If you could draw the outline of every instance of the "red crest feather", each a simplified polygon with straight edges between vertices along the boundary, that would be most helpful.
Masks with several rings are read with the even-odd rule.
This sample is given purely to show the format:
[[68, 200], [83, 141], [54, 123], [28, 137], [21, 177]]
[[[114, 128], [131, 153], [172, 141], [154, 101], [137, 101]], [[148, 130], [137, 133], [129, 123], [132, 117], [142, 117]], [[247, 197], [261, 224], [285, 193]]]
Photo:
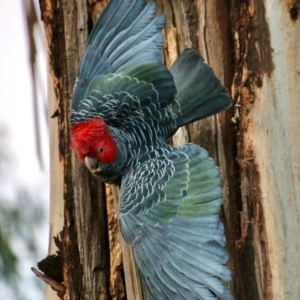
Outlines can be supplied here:
[[[86, 156], [93, 157], [97, 157], [101, 163], [112, 163], [115, 161], [117, 153], [117, 147], [115, 141], [107, 129], [107, 126], [103, 120], [99, 119], [90, 119], [92, 120], [80, 122], [76, 124], [71, 127], [72, 132], [71, 141], [71, 148], [76, 149], [79, 157], [82, 161]], [[100, 148], [105, 149], [103, 153], [98, 152]]]

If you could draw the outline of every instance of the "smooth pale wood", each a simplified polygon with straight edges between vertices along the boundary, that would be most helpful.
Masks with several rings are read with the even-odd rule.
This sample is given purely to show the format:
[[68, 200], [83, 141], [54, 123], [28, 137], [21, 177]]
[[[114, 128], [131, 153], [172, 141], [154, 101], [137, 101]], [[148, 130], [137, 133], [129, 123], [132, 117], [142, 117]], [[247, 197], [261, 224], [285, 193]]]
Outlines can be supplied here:
[[295, 1], [279, 1], [265, 2], [251, 1], [246, 6], [234, 8], [232, 14], [236, 18], [233, 22], [234, 42], [234, 54], [236, 62], [232, 91], [237, 103], [233, 120], [237, 128], [237, 157], [241, 187], [241, 238], [236, 245], [247, 254], [248, 260], [244, 259], [240, 266], [246, 268], [250, 286], [245, 291], [248, 298], [271, 299], [298, 299], [300, 291], [298, 283], [299, 263], [298, 251], [300, 244], [298, 237], [300, 208], [299, 197], [299, 119], [298, 115], [299, 97], [299, 69], [300, 49], [298, 41], [299, 27], [299, 18], [291, 13], [299, 10], [299, 3]]
[[260, 174], [260, 183], [262, 206], [262, 211], [265, 217], [265, 228], [269, 251], [272, 279], [271, 283], [274, 299], [300, 299], [299, 277], [300, 263], [299, 253], [300, 245], [299, 233], [300, 223], [300, 140], [299, 136], [300, 120], [299, 114], [300, 92], [300, 46], [299, 42], [300, 20], [292, 20], [289, 11], [293, 6], [299, 11], [296, 1], [277, 1], [266, 2], [266, 17], [270, 31], [272, 54], [274, 69], [270, 76], [266, 73], [262, 78], [262, 87], [257, 90], [257, 98], [249, 116], [252, 120], [251, 125], [247, 133], [247, 143], [252, 145], [254, 159]]
[[[49, 246], [49, 255], [56, 254], [57, 248], [54, 242], [53, 237], [58, 236], [63, 227], [63, 210], [64, 206], [63, 197], [63, 167], [61, 163], [60, 163], [58, 147], [58, 123], [57, 118], [51, 118], [50, 121], [50, 200], [50, 213], [49, 221], [50, 219]], [[49, 74], [48, 79], [48, 92], [49, 114], [49, 119], [51, 116], [51, 112], [53, 113], [57, 108], [57, 104], [53, 88], [53, 84], [52, 79]], [[56, 294], [49, 285], [46, 285], [46, 300], [57, 300], [59, 299]]]

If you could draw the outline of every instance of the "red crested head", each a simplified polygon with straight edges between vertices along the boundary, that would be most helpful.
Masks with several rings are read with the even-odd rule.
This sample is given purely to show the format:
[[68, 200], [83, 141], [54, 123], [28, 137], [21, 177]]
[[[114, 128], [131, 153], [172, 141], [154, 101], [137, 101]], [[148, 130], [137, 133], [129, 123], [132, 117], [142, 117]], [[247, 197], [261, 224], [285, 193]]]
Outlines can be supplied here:
[[77, 153], [80, 158], [83, 162], [85, 157], [97, 158], [100, 163], [106, 164], [110, 164], [114, 162], [117, 156], [117, 147], [116, 142], [108, 130], [107, 126], [103, 120], [99, 119], [93, 119], [81, 122], [76, 124], [71, 127], [72, 132], [71, 141], [71, 148], [77, 149]]

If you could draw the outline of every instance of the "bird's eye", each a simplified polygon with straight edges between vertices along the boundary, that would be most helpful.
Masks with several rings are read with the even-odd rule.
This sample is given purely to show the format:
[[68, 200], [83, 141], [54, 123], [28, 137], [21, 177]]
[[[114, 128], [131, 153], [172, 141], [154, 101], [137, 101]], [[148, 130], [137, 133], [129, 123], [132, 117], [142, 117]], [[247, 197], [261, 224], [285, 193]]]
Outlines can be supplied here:
[[104, 149], [103, 147], [100, 147], [99, 150], [100, 153], [103, 153]]

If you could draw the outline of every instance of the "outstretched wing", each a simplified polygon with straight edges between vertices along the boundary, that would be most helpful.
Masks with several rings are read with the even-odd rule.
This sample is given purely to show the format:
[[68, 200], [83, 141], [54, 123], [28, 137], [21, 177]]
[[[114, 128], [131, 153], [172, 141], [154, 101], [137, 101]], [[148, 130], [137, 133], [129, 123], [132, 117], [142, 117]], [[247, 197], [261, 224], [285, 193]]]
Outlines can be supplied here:
[[161, 50], [164, 40], [161, 31], [165, 23], [165, 17], [163, 13], [155, 18], [156, 8], [155, 2], [151, 2], [147, 4], [145, 0], [138, 0], [134, 1], [128, 0], [111, 0], [94, 27], [89, 38], [87, 47], [80, 66], [77, 78], [73, 96], [72, 108], [76, 108], [79, 104], [85, 90], [92, 78], [98, 75], [103, 75], [118, 72], [134, 65], [149, 61], [162, 61], [162, 55]]
[[170, 104], [174, 104], [175, 100], [176, 90], [173, 77], [170, 72], [162, 63], [154, 62], [145, 62], [115, 74], [100, 75], [93, 78], [83, 94], [83, 98], [75, 110], [73, 107], [71, 114], [71, 125], [75, 124], [79, 122], [95, 118], [101, 118], [108, 125], [114, 127], [118, 127], [122, 126], [123, 130], [129, 131], [142, 130], [136, 136], [150, 135], [149, 139], [156, 138], [164, 138], [168, 136], [177, 128], [176, 123], [177, 115], [174, 113]]
[[148, 153], [141, 157], [138, 164], [134, 167], [122, 178], [120, 208], [120, 223], [121, 231], [127, 243], [132, 244], [136, 261], [146, 283], [151, 299], [155, 300], [160, 299], [215, 299], [217, 295], [223, 299], [232, 299], [231, 293], [222, 283], [220, 279], [229, 281], [231, 276], [230, 272], [225, 265], [227, 261], [228, 256], [224, 248], [225, 244], [224, 228], [218, 216], [222, 199], [221, 180], [218, 169], [205, 150], [198, 146], [190, 144], [174, 148], [167, 146], [156, 151]]

